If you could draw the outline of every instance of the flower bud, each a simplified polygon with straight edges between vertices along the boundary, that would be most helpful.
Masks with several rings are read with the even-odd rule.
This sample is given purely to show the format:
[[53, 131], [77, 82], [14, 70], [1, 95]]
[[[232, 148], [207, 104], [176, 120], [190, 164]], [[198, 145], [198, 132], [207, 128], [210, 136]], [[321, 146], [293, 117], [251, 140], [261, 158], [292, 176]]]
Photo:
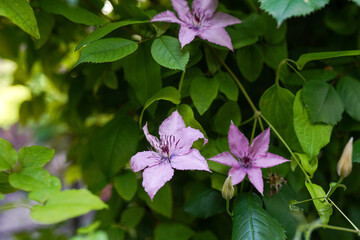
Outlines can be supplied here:
[[227, 200], [230, 200], [234, 195], [234, 188], [232, 184], [231, 178], [230, 174], [225, 181], [223, 186], [222, 189], [222, 197]]
[[339, 161], [337, 165], [337, 172], [339, 176], [344, 178], [350, 175], [350, 174], [352, 170], [352, 161], [353, 143], [353, 137], [351, 137], [344, 149]]

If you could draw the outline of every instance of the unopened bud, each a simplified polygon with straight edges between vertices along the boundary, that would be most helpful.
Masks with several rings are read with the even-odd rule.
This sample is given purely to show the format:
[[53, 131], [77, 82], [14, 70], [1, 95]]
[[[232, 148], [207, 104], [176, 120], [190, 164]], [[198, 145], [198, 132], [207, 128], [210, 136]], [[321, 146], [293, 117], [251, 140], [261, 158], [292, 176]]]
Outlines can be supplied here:
[[230, 200], [234, 195], [234, 188], [232, 184], [231, 178], [230, 174], [225, 181], [223, 186], [222, 189], [222, 197], [227, 200]]
[[350, 175], [350, 174], [352, 170], [352, 161], [353, 143], [353, 137], [351, 137], [344, 149], [339, 161], [337, 165], [337, 172], [339, 176], [344, 178]]

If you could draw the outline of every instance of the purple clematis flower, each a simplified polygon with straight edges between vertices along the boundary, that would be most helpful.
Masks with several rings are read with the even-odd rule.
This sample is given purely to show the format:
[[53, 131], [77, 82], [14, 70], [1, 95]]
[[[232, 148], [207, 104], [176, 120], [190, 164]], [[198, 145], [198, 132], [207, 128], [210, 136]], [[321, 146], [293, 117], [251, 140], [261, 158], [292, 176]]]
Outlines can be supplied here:
[[280, 156], [268, 152], [270, 137], [270, 128], [267, 129], [255, 138], [250, 147], [248, 140], [238, 129], [232, 122], [231, 123], [228, 135], [228, 140], [231, 153], [227, 152], [222, 153], [209, 159], [210, 160], [232, 167], [229, 171], [229, 174], [232, 178], [233, 186], [239, 183], [244, 179], [247, 174], [250, 181], [261, 194], [263, 194], [263, 181], [261, 168], [266, 168], [275, 166], [288, 161], [290, 161]]
[[193, 142], [200, 138], [204, 139], [205, 145], [208, 141], [199, 130], [189, 127], [185, 127], [185, 123], [179, 113], [175, 111], [160, 125], [159, 130], [160, 140], [148, 133], [147, 124], [142, 128], [149, 143], [153, 147], [154, 151], [147, 151], [139, 152], [131, 158], [131, 168], [135, 173], [144, 169], [143, 176], [143, 186], [151, 199], [153, 199], [157, 191], [168, 181], [173, 177], [174, 169], [181, 170], [199, 170], [210, 171], [206, 160], [197, 149], [191, 149]]
[[192, 5], [192, 10], [189, 9], [188, 3], [184, 0], [172, 0], [172, 4], [179, 17], [179, 20], [174, 13], [168, 10], [154, 16], [151, 22], [157, 22], [161, 21], [166, 22], [176, 23], [180, 24], [179, 39], [182, 48], [183, 47], [192, 41], [197, 36], [208, 41], [228, 48], [233, 51], [233, 48], [230, 37], [224, 28], [230, 25], [241, 23], [240, 20], [228, 14], [221, 12], [215, 12], [218, 5], [218, 0], [193, 0]]

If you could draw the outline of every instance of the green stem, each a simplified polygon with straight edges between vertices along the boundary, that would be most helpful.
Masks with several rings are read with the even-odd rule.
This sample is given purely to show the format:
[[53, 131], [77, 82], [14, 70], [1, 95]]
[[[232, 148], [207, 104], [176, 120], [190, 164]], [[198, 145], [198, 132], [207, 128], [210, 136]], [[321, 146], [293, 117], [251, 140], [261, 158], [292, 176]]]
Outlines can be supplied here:
[[255, 115], [250, 118], [241, 123], [240, 123], [239, 127], [240, 126], [244, 125], [252, 121], [255, 117]]
[[340, 185], [344, 178], [342, 177], [340, 177], [340, 178], [334, 187], [330, 188], [329, 192], [327, 193], [325, 198], [327, 199], [334, 193], [337, 188], [338, 185]]
[[255, 134], [257, 122], [258, 118], [255, 118], [253, 127], [251, 136], [250, 141], [250, 145], [252, 142]]
[[229, 216], [232, 217], [233, 217], [233, 213], [230, 211], [230, 203], [229, 205], [230, 200], [226, 200], [226, 210]]
[[310, 184], [311, 182], [310, 178], [305, 170], [300, 163], [295, 155], [286, 142], [277, 131], [269, 121], [262, 115], [261, 116], [261, 117], [270, 127], [280, 140], [285, 146], [290, 153], [291, 155], [295, 160], [303, 172], [307, 180]]
[[185, 71], [183, 71], [181, 76], [179, 84], [178, 91], [181, 92], [184, 78], [185, 74]]
[[307, 199], [302, 201], [298, 201], [292, 204], [289, 205], [295, 205], [300, 204], [311, 201], [316, 200], [325, 199], [325, 197], [317, 197], [315, 198]]
[[299, 71], [290, 64], [291, 63], [295, 64], [297, 67], [297, 63], [294, 61], [290, 59], [285, 59], [281, 61], [278, 67], [276, 73], [275, 82], [278, 86], [279, 82], [280, 74], [282, 68], [284, 64], [287, 64], [303, 81], [306, 82], [306, 79], [301, 75]]
[[260, 116], [258, 118], [260, 127], [262, 132], [263, 130], [264, 132], [264, 127]]
[[254, 12], [258, 12], [258, 8], [257, 7], [252, 0], [246, 0], [246, 3], [250, 9]]
[[359, 230], [354, 223], [347, 217], [335, 203], [329, 198], [327, 200], [331, 202], [331, 203], [344, 217], [353, 227], [359, 234], [360, 232]]

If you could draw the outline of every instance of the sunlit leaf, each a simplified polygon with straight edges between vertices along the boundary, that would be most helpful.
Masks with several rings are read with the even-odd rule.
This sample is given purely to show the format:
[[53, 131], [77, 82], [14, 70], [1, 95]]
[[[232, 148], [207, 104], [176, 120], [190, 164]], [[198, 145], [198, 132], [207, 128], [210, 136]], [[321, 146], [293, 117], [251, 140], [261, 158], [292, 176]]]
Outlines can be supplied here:
[[[332, 208], [330, 204], [322, 199], [316, 199], [318, 200], [313, 200], [313, 202], [319, 215], [321, 220], [323, 224], [327, 224], [329, 221], [330, 217], [332, 214]], [[311, 183], [305, 182], [305, 184], [312, 198], [326, 197], [326, 194], [322, 188], [321, 186]]]
[[16, 152], [11, 143], [4, 139], [0, 138], [0, 171], [2, 171], [10, 169], [16, 164], [17, 158], [18, 157]]
[[24, 167], [34, 167], [34, 168], [43, 166], [48, 162], [54, 157], [55, 151], [54, 149], [50, 149], [42, 146], [33, 146], [29, 147], [25, 147], [21, 149], [20, 150], [18, 154], [19, 154], [19, 161], [23, 168]]
[[155, 232], [155, 240], [169, 240], [170, 235], [171, 236], [171, 240], [187, 240], [191, 238], [191, 236], [195, 233], [190, 228], [186, 226], [181, 224], [172, 223], [168, 223], [166, 224], [162, 224], [156, 227]]

